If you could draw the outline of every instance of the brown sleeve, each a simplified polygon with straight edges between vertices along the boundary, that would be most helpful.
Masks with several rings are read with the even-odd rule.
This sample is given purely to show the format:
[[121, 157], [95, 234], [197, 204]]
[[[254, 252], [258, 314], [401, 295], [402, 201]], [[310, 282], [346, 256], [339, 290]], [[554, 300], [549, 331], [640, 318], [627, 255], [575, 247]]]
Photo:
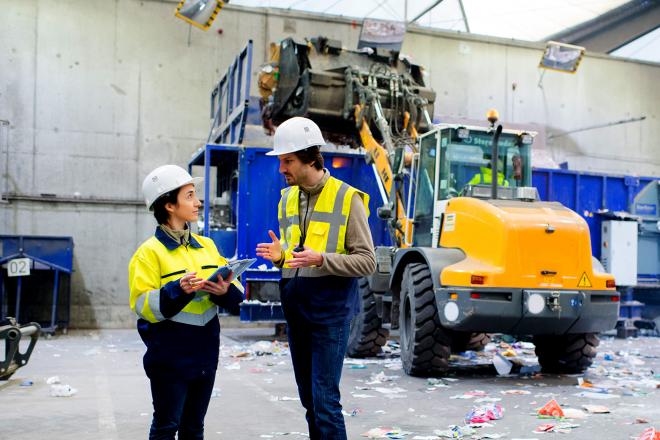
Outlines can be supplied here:
[[356, 192], [351, 201], [351, 207], [347, 224], [345, 243], [345, 247], [349, 254], [323, 253], [324, 261], [321, 268], [326, 270], [329, 274], [333, 275], [349, 277], [357, 277], [369, 275], [375, 271], [376, 267], [375, 255], [373, 242], [364, 204], [361, 197]]

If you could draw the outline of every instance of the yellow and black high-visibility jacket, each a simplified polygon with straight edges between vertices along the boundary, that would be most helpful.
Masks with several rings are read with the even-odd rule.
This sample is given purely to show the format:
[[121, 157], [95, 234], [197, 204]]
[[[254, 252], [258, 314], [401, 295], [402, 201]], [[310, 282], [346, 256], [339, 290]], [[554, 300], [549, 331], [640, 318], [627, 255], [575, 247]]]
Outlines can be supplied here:
[[[346, 231], [353, 195], [360, 195], [368, 213], [368, 195], [333, 177], [329, 177], [319, 195], [310, 216], [309, 224], [306, 231], [302, 230], [299, 198], [301, 189], [296, 185], [282, 190], [282, 195], [278, 208], [278, 218], [285, 261], [292, 258], [293, 249], [301, 244], [321, 253], [330, 253], [347, 254]], [[318, 277], [298, 276], [288, 279], [283, 278], [280, 284], [281, 300], [284, 314], [288, 321], [299, 320], [318, 324], [337, 325], [351, 319], [359, 310], [359, 302], [356, 278], [327, 275]], [[283, 268], [289, 268], [288, 264], [284, 263]]]
[[153, 235], [140, 246], [133, 256], [129, 264], [130, 307], [138, 317], [138, 330], [147, 347], [147, 353], [144, 360], [147, 373], [151, 370], [156, 374], [164, 373], [175, 374], [179, 371], [188, 373], [202, 369], [217, 369], [219, 350], [219, 335], [218, 306], [235, 312], [243, 298], [243, 287], [237, 280], [233, 281], [227, 294], [218, 296], [201, 291], [188, 295], [180, 288], [179, 279], [186, 273], [195, 271], [198, 278], [208, 278], [218, 267], [227, 263], [226, 259], [220, 255], [212, 239], [191, 233], [188, 246], [177, 242], [159, 227]]

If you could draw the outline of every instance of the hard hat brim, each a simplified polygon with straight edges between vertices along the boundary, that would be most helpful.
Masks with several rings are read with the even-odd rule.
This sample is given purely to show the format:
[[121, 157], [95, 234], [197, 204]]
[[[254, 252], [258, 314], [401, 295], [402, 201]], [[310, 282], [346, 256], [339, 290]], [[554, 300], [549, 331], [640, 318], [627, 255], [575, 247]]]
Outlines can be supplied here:
[[304, 146], [286, 151], [278, 151], [274, 150], [274, 149], [265, 153], [265, 155], [270, 156], [279, 156], [293, 153], [297, 151], [301, 151], [312, 147], [317, 146], [320, 148], [328, 144], [309, 144], [311, 145]]
[[149, 211], [153, 211], [153, 207], [156, 201], [162, 197], [163, 195], [167, 193], [183, 187], [189, 184], [194, 184], [192, 185], [196, 188], [201, 185], [204, 181], [204, 177], [193, 177], [190, 181], [182, 184], [169, 190], [162, 194], [152, 202], [151, 203], [148, 208]]

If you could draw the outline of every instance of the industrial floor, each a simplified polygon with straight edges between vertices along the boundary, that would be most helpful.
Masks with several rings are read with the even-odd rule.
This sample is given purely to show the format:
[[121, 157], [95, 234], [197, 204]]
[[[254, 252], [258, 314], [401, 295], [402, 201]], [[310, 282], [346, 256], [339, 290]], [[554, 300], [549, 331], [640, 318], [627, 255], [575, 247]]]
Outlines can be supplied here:
[[[502, 417], [462, 438], [542, 439], [549, 437], [584, 439], [632, 439], [651, 427], [660, 428], [660, 338], [615, 339], [606, 338], [602, 341], [595, 371], [607, 378], [603, 384], [594, 384], [593, 389], [577, 388], [581, 376], [499, 376], [491, 366], [455, 368], [443, 380], [407, 377], [400, 368], [400, 361], [395, 350], [383, 358], [345, 364], [341, 388], [349, 439], [373, 438], [430, 439], [445, 438], [449, 425], [465, 425], [465, 416], [475, 406], [499, 404], [504, 410]], [[39, 341], [28, 365], [20, 370], [8, 381], [0, 382], [0, 439], [146, 439], [151, 418], [151, 405], [148, 382], [142, 368], [143, 345], [134, 329], [72, 332]], [[307, 439], [303, 409], [298, 401], [290, 359], [284, 341], [273, 343], [273, 327], [228, 328], [223, 328], [221, 359], [214, 392], [206, 419], [206, 439]], [[538, 418], [535, 411], [553, 398], [576, 418], [560, 420]], [[61, 392], [68, 385], [77, 391], [70, 397], [51, 397], [55, 384]], [[581, 407], [587, 404], [605, 406], [609, 413], [589, 414]], [[566, 433], [533, 433], [548, 428], [547, 423]]]

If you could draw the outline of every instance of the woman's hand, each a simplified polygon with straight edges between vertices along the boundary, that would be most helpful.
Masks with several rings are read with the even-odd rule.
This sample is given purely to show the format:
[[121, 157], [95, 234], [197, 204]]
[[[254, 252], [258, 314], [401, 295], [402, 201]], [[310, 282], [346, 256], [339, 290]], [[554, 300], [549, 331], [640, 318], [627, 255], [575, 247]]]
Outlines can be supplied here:
[[200, 289], [211, 294], [219, 296], [225, 295], [228, 291], [231, 284], [232, 275], [230, 275], [228, 281], [224, 281], [220, 275], [218, 275], [218, 283], [207, 280], [203, 280], [199, 284], [201, 285]]
[[282, 258], [282, 249], [280, 241], [272, 230], [268, 230], [268, 234], [272, 241], [271, 243], [259, 243], [256, 248], [256, 254], [261, 257], [267, 260], [275, 262], [279, 262]]
[[201, 284], [200, 282], [204, 280], [196, 277], [196, 272], [185, 273], [187, 274], [180, 278], [179, 283], [182, 289], [186, 294], [190, 294], [195, 292], [201, 288]]

